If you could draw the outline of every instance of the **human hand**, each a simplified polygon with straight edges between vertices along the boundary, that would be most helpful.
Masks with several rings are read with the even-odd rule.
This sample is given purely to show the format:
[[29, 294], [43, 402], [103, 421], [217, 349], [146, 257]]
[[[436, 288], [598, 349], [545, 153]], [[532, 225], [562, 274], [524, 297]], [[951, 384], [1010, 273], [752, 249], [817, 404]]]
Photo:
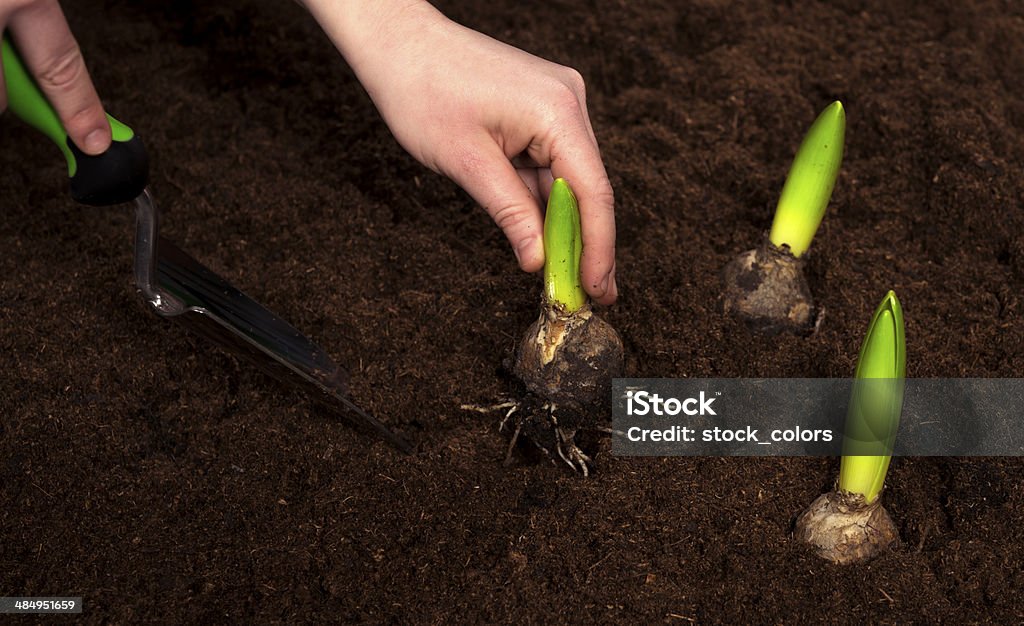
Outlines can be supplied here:
[[613, 194], [586, 109], [583, 80], [577, 71], [542, 59], [450, 21], [425, 2], [388, 0], [358, 3], [306, 0], [307, 6], [352, 67], [399, 143], [424, 165], [451, 178], [484, 207], [507, 236], [523, 271], [539, 271], [544, 263], [541, 198], [548, 193], [554, 176], [567, 179], [579, 201], [583, 241], [581, 272], [584, 289], [597, 303], [610, 304], [616, 300]]
[[[57, 113], [71, 140], [86, 154], [95, 155], [104, 152], [111, 144], [111, 131], [99, 98], [91, 81], [78, 45], [56, 0], [0, 0], [0, 32], [9, 31], [27, 68]], [[0, 112], [7, 108], [7, 95], [0, 75]]]

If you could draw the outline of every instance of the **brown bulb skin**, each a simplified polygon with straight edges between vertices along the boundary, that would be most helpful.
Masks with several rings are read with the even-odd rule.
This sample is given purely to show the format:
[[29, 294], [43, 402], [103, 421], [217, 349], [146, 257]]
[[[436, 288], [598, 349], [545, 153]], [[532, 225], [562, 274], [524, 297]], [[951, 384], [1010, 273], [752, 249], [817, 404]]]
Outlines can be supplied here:
[[803, 272], [804, 260], [793, 256], [786, 247], [778, 248], [766, 238], [761, 246], [743, 253], [727, 265], [723, 272], [723, 288], [722, 303], [725, 311], [736, 315], [758, 330], [771, 333], [786, 332], [801, 334], [811, 330], [815, 321], [815, 309], [809, 286]]
[[545, 303], [537, 320], [531, 325], [518, 345], [513, 373], [524, 383], [529, 392], [547, 403], [553, 403], [557, 408], [559, 426], [570, 430], [593, 425], [610, 410], [611, 379], [623, 376], [623, 344], [614, 328], [594, 313], [589, 303], [573, 313], [566, 313], [557, 305]]
[[898, 544], [898, 533], [894, 523], [878, 497], [871, 503], [867, 503], [862, 495], [841, 491], [832, 491], [818, 497], [797, 520], [794, 533], [795, 538], [813, 546], [818, 555], [837, 564], [848, 564], [866, 561], [877, 556]]

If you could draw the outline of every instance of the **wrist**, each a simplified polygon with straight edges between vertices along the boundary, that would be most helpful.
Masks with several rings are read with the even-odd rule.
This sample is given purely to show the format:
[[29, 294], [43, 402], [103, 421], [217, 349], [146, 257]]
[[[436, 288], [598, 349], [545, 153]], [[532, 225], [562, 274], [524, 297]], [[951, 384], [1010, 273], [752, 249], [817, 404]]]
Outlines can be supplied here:
[[396, 48], [404, 44], [414, 32], [444, 17], [426, 0], [296, 0], [302, 3], [316, 20], [338, 50], [361, 79], [372, 71], [376, 59], [392, 55]]

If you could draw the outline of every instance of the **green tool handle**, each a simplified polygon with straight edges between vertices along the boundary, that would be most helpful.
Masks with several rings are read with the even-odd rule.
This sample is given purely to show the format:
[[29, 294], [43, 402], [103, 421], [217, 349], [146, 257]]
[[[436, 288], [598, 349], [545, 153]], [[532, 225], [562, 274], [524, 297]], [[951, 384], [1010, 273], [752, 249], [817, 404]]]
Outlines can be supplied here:
[[113, 138], [112, 144], [104, 153], [94, 156], [85, 154], [71, 141], [57, 114], [26, 69], [9, 36], [4, 34], [2, 46], [2, 65], [9, 108], [20, 118], [50, 138], [62, 152], [68, 164], [71, 197], [77, 202], [94, 206], [107, 206], [133, 200], [141, 194], [148, 181], [148, 157], [141, 141], [128, 126], [107, 115]]

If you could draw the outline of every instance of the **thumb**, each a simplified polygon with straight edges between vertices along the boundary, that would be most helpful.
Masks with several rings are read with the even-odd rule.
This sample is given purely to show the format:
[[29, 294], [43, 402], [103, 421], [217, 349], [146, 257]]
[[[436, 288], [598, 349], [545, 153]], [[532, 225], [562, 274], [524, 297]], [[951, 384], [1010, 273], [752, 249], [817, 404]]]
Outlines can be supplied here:
[[536, 272], [543, 268], [544, 261], [543, 242], [543, 222], [539, 206], [533, 194], [506, 156], [496, 144], [485, 141], [466, 148], [445, 173], [476, 200], [488, 213], [505, 234], [523, 271]]
[[12, 16], [9, 25], [26, 67], [57, 113], [71, 140], [87, 154], [98, 154], [106, 150], [111, 141], [111, 130], [101, 103], [87, 71], [82, 55], [57, 2], [43, 2], [33, 4]]

